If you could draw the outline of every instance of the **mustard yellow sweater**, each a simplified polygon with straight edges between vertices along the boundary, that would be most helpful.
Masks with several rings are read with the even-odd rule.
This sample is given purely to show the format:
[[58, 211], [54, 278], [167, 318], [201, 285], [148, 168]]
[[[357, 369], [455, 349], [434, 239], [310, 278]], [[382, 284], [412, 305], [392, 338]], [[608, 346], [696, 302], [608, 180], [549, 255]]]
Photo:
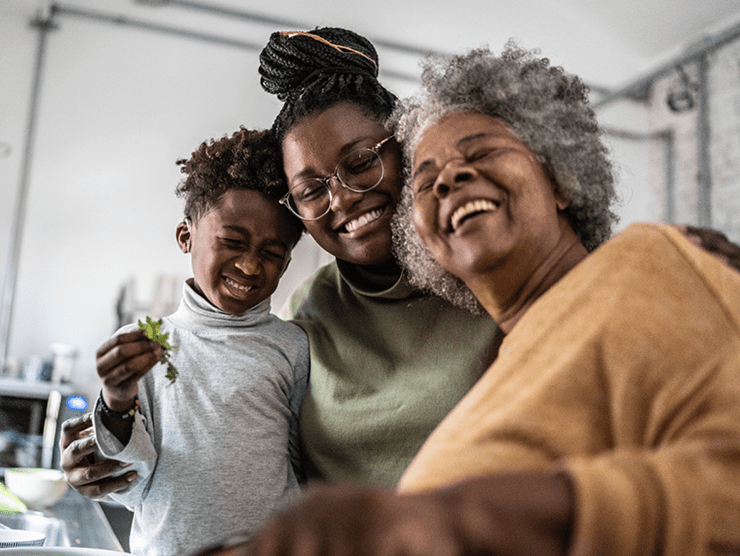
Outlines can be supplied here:
[[576, 512], [571, 553], [579, 555], [609, 554], [614, 555], [661, 554], [665, 556], [740, 553], [740, 275], [697, 248], [668, 226], [636, 223], [603, 245], [564, 277], [532, 306], [503, 342], [497, 360], [427, 440], [398, 485], [403, 492], [424, 490], [497, 471], [566, 469], [575, 482]]

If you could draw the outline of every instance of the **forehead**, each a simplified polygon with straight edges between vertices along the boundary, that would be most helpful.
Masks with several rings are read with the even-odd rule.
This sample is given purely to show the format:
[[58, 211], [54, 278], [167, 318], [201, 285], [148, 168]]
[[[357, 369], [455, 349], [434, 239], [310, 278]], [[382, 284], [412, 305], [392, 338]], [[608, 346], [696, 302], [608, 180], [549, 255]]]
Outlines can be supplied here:
[[366, 114], [359, 106], [349, 103], [341, 103], [315, 114], [310, 115], [300, 121], [287, 133], [283, 141], [284, 165], [288, 176], [308, 165], [316, 165], [325, 162], [333, 162], [337, 154], [350, 150], [360, 143], [377, 140], [384, 137], [387, 133], [384, 126]]
[[263, 228], [265, 233], [274, 233], [278, 236], [285, 221], [284, 209], [276, 201], [267, 199], [258, 192], [253, 190], [229, 190], [220, 197], [217, 203], [202, 217], [201, 221], [212, 225], [216, 227], [231, 226]]
[[457, 112], [444, 116], [428, 127], [422, 134], [413, 154], [413, 165], [417, 166], [430, 158], [442, 156], [448, 151], [458, 151], [479, 138], [489, 137], [512, 140], [520, 143], [508, 125], [503, 120], [477, 112]]

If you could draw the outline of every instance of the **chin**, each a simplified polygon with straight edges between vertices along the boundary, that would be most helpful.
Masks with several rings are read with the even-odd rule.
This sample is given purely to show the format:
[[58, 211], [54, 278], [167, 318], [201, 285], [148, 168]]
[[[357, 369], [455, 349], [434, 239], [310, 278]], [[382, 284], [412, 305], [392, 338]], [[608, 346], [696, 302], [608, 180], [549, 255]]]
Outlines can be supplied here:
[[326, 251], [333, 255], [338, 259], [354, 264], [363, 265], [373, 265], [384, 261], [392, 256], [392, 241], [389, 233], [378, 233], [355, 240], [349, 239], [344, 239], [328, 249], [322, 245], [321, 247]]
[[383, 242], [382, 245], [376, 246], [369, 246], [351, 253], [351, 259], [346, 259], [351, 263], [365, 266], [378, 264], [386, 261], [392, 258], [392, 246], [390, 242]]
[[499, 268], [503, 266], [505, 262], [505, 256], [501, 254], [493, 254], [487, 252], [483, 253], [468, 253], [463, 257], [459, 256], [449, 261], [446, 265], [442, 265], [446, 270], [464, 281], [468, 278], [478, 276]]

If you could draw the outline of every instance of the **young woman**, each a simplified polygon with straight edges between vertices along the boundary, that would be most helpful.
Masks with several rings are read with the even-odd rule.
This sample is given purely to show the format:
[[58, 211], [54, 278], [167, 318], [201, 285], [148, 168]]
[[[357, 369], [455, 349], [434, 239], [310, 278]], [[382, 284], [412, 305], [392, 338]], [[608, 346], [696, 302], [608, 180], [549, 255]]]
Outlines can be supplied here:
[[318, 244], [337, 258], [335, 262], [318, 271], [290, 300], [288, 317], [308, 331], [311, 350], [311, 390], [303, 405], [301, 431], [307, 455], [321, 477], [374, 485], [394, 486], [425, 438], [477, 380], [495, 355], [495, 324], [486, 316], [476, 316], [411, 287], [393, 258], [390, 222], [400, 197], [403, 168], [399, 146], [384, 124], [397, 99], [377, 82], [377, 55], [368, 40], [349, 31], [329, 28], [306, 33], [274, 33], [260, 57], [263, 88], [286, 101], [273, 126], [282, 145], [285, 172], [290, 190], [284, 202], [297, 214]]

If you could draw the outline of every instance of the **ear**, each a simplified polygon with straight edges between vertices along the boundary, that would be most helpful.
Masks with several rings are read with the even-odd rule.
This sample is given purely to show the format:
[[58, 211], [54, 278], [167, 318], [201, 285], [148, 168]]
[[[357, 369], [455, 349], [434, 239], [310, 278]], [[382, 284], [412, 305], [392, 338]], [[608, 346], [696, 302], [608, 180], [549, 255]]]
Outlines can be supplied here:
[[558, 211], [562, 211], [566, 209], [571, 203], [569, 199], [562, 193], [559, 187], [555, 183], [554, 194], [555, 200]]
[[556, 204], [557, 209], [560, 213], [567, 208], [571, 203], [570, 199], [563, 193], [557, 179], [556, 174], [552, 165], [544, 155], [535, 155], [537, 161], [540, 165], [546, 176], [553, 188], [554, 199]]
[[181, 251], [186, 254], [190, 252], [190, 248], [192, 240], [191, 226], [189, 220], [185, 219], [179, 223], [176, 229], [176, 240], [179, 246]]

